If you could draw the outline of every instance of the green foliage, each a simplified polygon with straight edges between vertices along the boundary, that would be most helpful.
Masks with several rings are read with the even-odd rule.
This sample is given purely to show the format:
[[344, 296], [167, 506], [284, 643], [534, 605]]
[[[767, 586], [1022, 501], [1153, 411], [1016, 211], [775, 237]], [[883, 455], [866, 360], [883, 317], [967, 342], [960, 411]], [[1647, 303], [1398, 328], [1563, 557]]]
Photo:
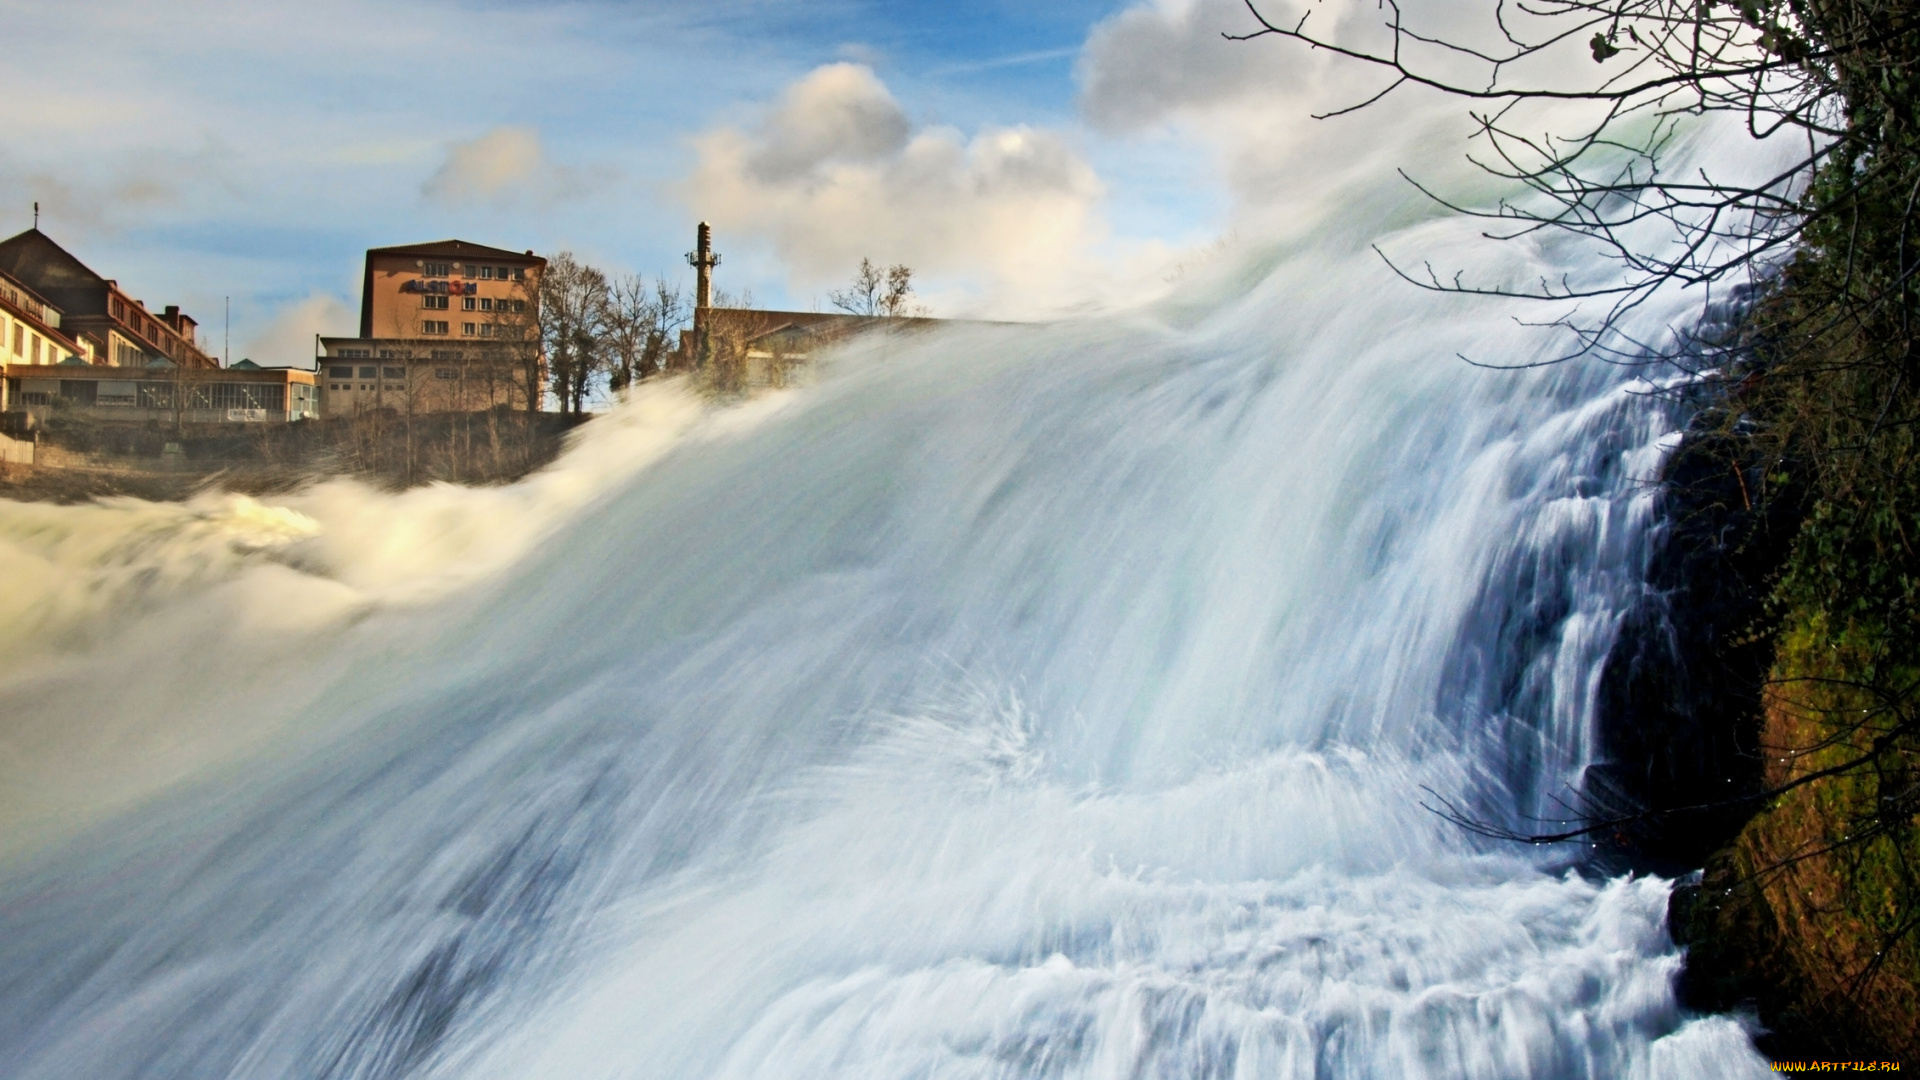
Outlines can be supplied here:
[[[1771, 787], [1781, 792], [1749, 826], [1719, 870], [1759, 911], [1775, 970], [1760, 981], [1787, 979], [1802, 988], [1784, 1009], [1811, 1031], [1830, 1021], [1910, 1039], [1920, 973], [1920, 750], [1920, 402], [1920, 297], [1915, 290], [1920, 251], [1920, 134], [1915, 130], [1914, 65], [1920, 61], [1920, 27], [1909, 4], [1845, 0], [1791, 7], [1814, 50], [1836, 40], [1869, 43], [1817, 64], [1842, 109], [1831, 132], [1837, 144], [1802, 198], [1800, 249], [1757, 311], [1748, 334], [1753, 366], [1737, 400], [1769, 450], [1804, 482], [1809, 506], [1774, 598], [1777, 657], [1763, 738]], [[1741, 9], [1755, 26], [1771, 25], [1769, 11]], [[1807, 45], [1780, 43], [1774, 51], [1790, 59]]]
[[[1916, 672], [1890, 666], [1882, 639], [1860, 627], [1836, 628], [1811, 608], [1801, 608], [1781, 634], [1762, 743], [1771, 784], [1784, 790], [1708, 867], [1702, 887], [1676, 897], [1674, 933], [1693, 947], [1689, 965], [1694, 1005], [1721, 1010], [1754, 1001], [1771, 1030], [1774, 1056], [1855, 1057], [1920, 1055], [1920, 1030], [1913, 1021], [1920, 1004], [1920, 939], [1915, 936], [1914, 913], [1920, 910], [1920, 833], [1912, 819], [1911, 795], [1916, 774], [1911, 753], [1876, 751], [1876, 745], [1899, 720], [1899, 711], [1873, 685], [1910, 680]], [[1823, 773], [1818, 782], [1792, 787], [1794, 780]]]

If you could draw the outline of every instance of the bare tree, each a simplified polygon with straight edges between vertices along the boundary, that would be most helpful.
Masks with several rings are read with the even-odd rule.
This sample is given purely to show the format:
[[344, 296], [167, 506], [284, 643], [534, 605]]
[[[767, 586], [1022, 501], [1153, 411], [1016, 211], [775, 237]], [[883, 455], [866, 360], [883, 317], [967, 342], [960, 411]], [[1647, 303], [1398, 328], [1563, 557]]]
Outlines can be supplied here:
[[641, 275], [631, 274], [614, 277], [609, 282], [605, 328], [609, 390], [617, 394], [633, 383], [645, 378], [647, 373], [643, 370], [645, 347], [654, 322], [654, 290]]
[[604, 273], [577, 260], [571, 252], [563, 251], [550, 260], [539, 284], [539, 339], [548, 364], [550, 384], [563, 414], [581, 416], [592, 380], [609, 362], [607, 337], [611, 289]]
[[696, 381], [709, 392], [722, 395], [740, 394], [747, 389], [749, 376], [749, 353], [752, 339], [760, 324], [760, 317], [755, 308], [755, 302], [750, 292], [731, 294], [715, 289], [713, 306], [706, 309], [704, 350], [705, 362], [696, 372]]
[[616, 392], [663, 372], [678, 329], [686, 322], [687, 306], [679, 287], [659, 277], [650, 282], [639, 274], [616, 277], [610, 283], [604, 336], [609, 360], [608, 371], [609, 390]]
[[834, 306], [853, 315], [878, 318], [904, 317], [922, 314], [924, 310], [911, 301], [913, 271], [907, 266], [896, 264], [883, 270], [864, 257], [849, 287], [829, 293], [829, 299]]
[[[1560, 358], [1592, 354], [1628, 363], [1669, 360], [1699, 347], [1681, 327], [1676, 346], [1627, 334], [1622, 317], [1667, 285], [1707, 286], [1702, 305], [1713, 303], [1715, 287], [1764, 279], [1776, 271], [1823, 216], [1847, 214], [1848, 199], [1806, 200], [1820, 172], [1840, 160], [1877, 169], [1887, 164], [1871, 151], [1880, 138], [1856, 108], [1864, 74], [1886, 65], [1895, 36], [1886, 23], [1898, 4], [1884, 0], [1494, 0], [1492, 42], [1475, 44], [1443, 38], [1414, 25], [1396, 0], [1385, 0], [1381, 47], [1360, 48], [1310, 30], [1310, 13], [1291, 23], [1273, 22], [1248, 0], [1260, 29], [1232, 39], [1284, 38], [1378, 69], [1384, 77], [1380, 91], [1325, 116], [1364, 110], [1411, 86], [1469, 101], [1480, 150], [1470, 156], [1483, 171], [1520, 187], [1530, 199], [1503, 198], [1491, 207], [1463, 205], [1414, 181], [1427, 194], [1458, 213], [1491, 221], [1496, 239], [1559, 231], [1593, 243], [1621, 271], [1616, 280], [1587, 287], [1543, 279], [1530, 287], [1470, 282], [1430, 267], [1394, 269], [1422, 288], [1557, 301], [1602, 301], [1597, 314], [1553, 320], [1575, 334], [1576, 346]], [[1802, 152], [1764, 176], [1740, 181], [1718, 179], [1707, 167], [1677, 175], [1664, 167], [1685, 122], [1708, 114], [1732, 114], [1758, 139], [1782, 135], [1798, 140]], [[1536, 133], [1531, 105], [1588, 106], [1565, 130]], [[1545, 69], [1560, 73], [1562, 81], [1527, 81]], [[1860, 187], [1873, 181], [1864, 174], [1841, 183]], [[1593, 76], [1564, 78], [1584, 63]]]
[[656, 277], [654, 284], [654, 293], [650, 308], [653, 319], [642, 349], [637, 377], [642, 378], [665, 372], [676, 347], [676, 334], [687, 322], [691, 314], [688, 302], [678, 285], [669, 283], [664, 277]]

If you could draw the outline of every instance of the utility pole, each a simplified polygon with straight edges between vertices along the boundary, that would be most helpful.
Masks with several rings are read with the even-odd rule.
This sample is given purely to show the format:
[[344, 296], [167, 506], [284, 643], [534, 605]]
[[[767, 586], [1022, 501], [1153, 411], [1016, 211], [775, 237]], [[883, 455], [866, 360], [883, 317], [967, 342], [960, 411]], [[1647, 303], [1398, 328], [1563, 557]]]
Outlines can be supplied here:
[[225, 317], [223, 331], [223, 367], [230, 367], [230, 334], [231, 314], [230, 295], [224, 298], [225, 308]]
[[709, 310], [712, 301], [711, 290], [712, 269], [721, 263], [721, 256], [712, 250], [711, 225], [703, 220], [697, 227], [696, 250], [687, 254], [687, 262], [696, 269], [696, 293], [693, 326], [697, 366], [704, 368], [709, 358], [708, 331]]

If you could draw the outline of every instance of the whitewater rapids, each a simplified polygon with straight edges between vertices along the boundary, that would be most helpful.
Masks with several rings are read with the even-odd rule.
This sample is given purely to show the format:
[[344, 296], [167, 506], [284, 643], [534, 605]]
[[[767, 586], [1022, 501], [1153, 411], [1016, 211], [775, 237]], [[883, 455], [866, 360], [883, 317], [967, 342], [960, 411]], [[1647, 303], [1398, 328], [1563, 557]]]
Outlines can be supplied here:
[[[1661, 453], [1677, 420], [1637, 373], [1591, 364], [1493, 373], [1456, 359], [1529, 360], [1551, 345], [1502, 310], [1397, 288], [1368, 252], [1321, 247], [1277, 255], [1205, 307], [1115, 321], [871, 340], [833, 359], [817, 385], [721, 410], [662, 384], [595, 421], [555, 467], [509, 488], [380, 494], [342, 481], [262, 502], [210, 494], [184, 505], [0, 506], [0, 550], [12, 580], [0, 608], [0, 1073], [14, 1080], [253, 1077], [873, 1078], [1740, 1077], [1766, 1072], [1739, 1019], [1688, 1015], [1674, 1001], [1663, 880], [1583, 877], [1572, 853], [1479, 845], [1420, 806], [1430, 790], [1498, 823], [1552, 816], [1595, 753], [1593, 704], [1601, 663], [1644, 578]], [[1464, 233], [1442, 221], [1401, 238], [1443, 252]]]

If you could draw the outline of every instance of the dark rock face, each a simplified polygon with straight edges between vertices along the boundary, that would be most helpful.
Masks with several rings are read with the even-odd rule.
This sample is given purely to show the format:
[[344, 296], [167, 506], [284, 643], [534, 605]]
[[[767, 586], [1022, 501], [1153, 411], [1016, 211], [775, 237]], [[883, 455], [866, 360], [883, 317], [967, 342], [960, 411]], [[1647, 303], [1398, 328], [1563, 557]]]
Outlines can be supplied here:
[[1750, 440], [1721, 426], [1722, 417], [1712, 410], [1703, 411], [1663, 476], [1665, 524], [1651, 563], [1645, 599], [1629, 614], [1601, 677], [1601, 763], [1587, 772], [1584, 793], [1598, 817], [1640, 817], [1597, 838], [1599, 859], [1606, 868], [1678, 875], [1703, 866], [1709, 855], [1730, 841], [1755, 810], [1762, 777], [1757, 749], [1762, 691], [1774, 654], [1765, 608], [1770, 583], [1786, 558], [1802, 510], [1798, 491], [1778, 489]]
[[1669, 933], [1688, 952], [1675, 989], [1683, 1006], [1702, 1012], [1747, 1011], [1757, 1015], [1763, 1027], [1754, 1044], [1763, 1054], [1776, 1060], [1867, 1060], [1887, 1057], [1887, 1042], [1868, 1037], [1869, 1026], [1820, 997], [1817, 989], [1782, 947], [1782, 931], [1763, 896], [1729, 851], [1716, 854], [1699, 880], [1677, 886], [1669, 903]]
[[1604, 670], [1600, 695], [1602, 764], [1589, 771], [1584, 792], [1596, 816], [1634, 819], [1598, 839], [1595, 861], [1600, 869], [1678, 876], [1703, 869], [1675, 890], [1669, 912], [1670, 934], [1688, 953], [1676, 989], [1683, 1005], [1703, 1012], [1754, 1011], [1764, 1027], [1756, 1046], [1774, 1059], [1866, 1058], [1857, 1030], [1833, 1023], [1781, 946], [1780, 929], [1732, 845], [1761, 807], [1763, 775], [1759, 744], [1763, 720], [1763, 691], [1774, 661], [1774, 631], [1766, 599], [1786, 561], [1807, 504], [1805, 489], [1790, 480], [1791, 464], [1764, 460], [1755, 442], [1716, 408], [1703, 409], [1663, 476], [1663, 529], [1650, 566], [1645, 597], [1630, 614]]

